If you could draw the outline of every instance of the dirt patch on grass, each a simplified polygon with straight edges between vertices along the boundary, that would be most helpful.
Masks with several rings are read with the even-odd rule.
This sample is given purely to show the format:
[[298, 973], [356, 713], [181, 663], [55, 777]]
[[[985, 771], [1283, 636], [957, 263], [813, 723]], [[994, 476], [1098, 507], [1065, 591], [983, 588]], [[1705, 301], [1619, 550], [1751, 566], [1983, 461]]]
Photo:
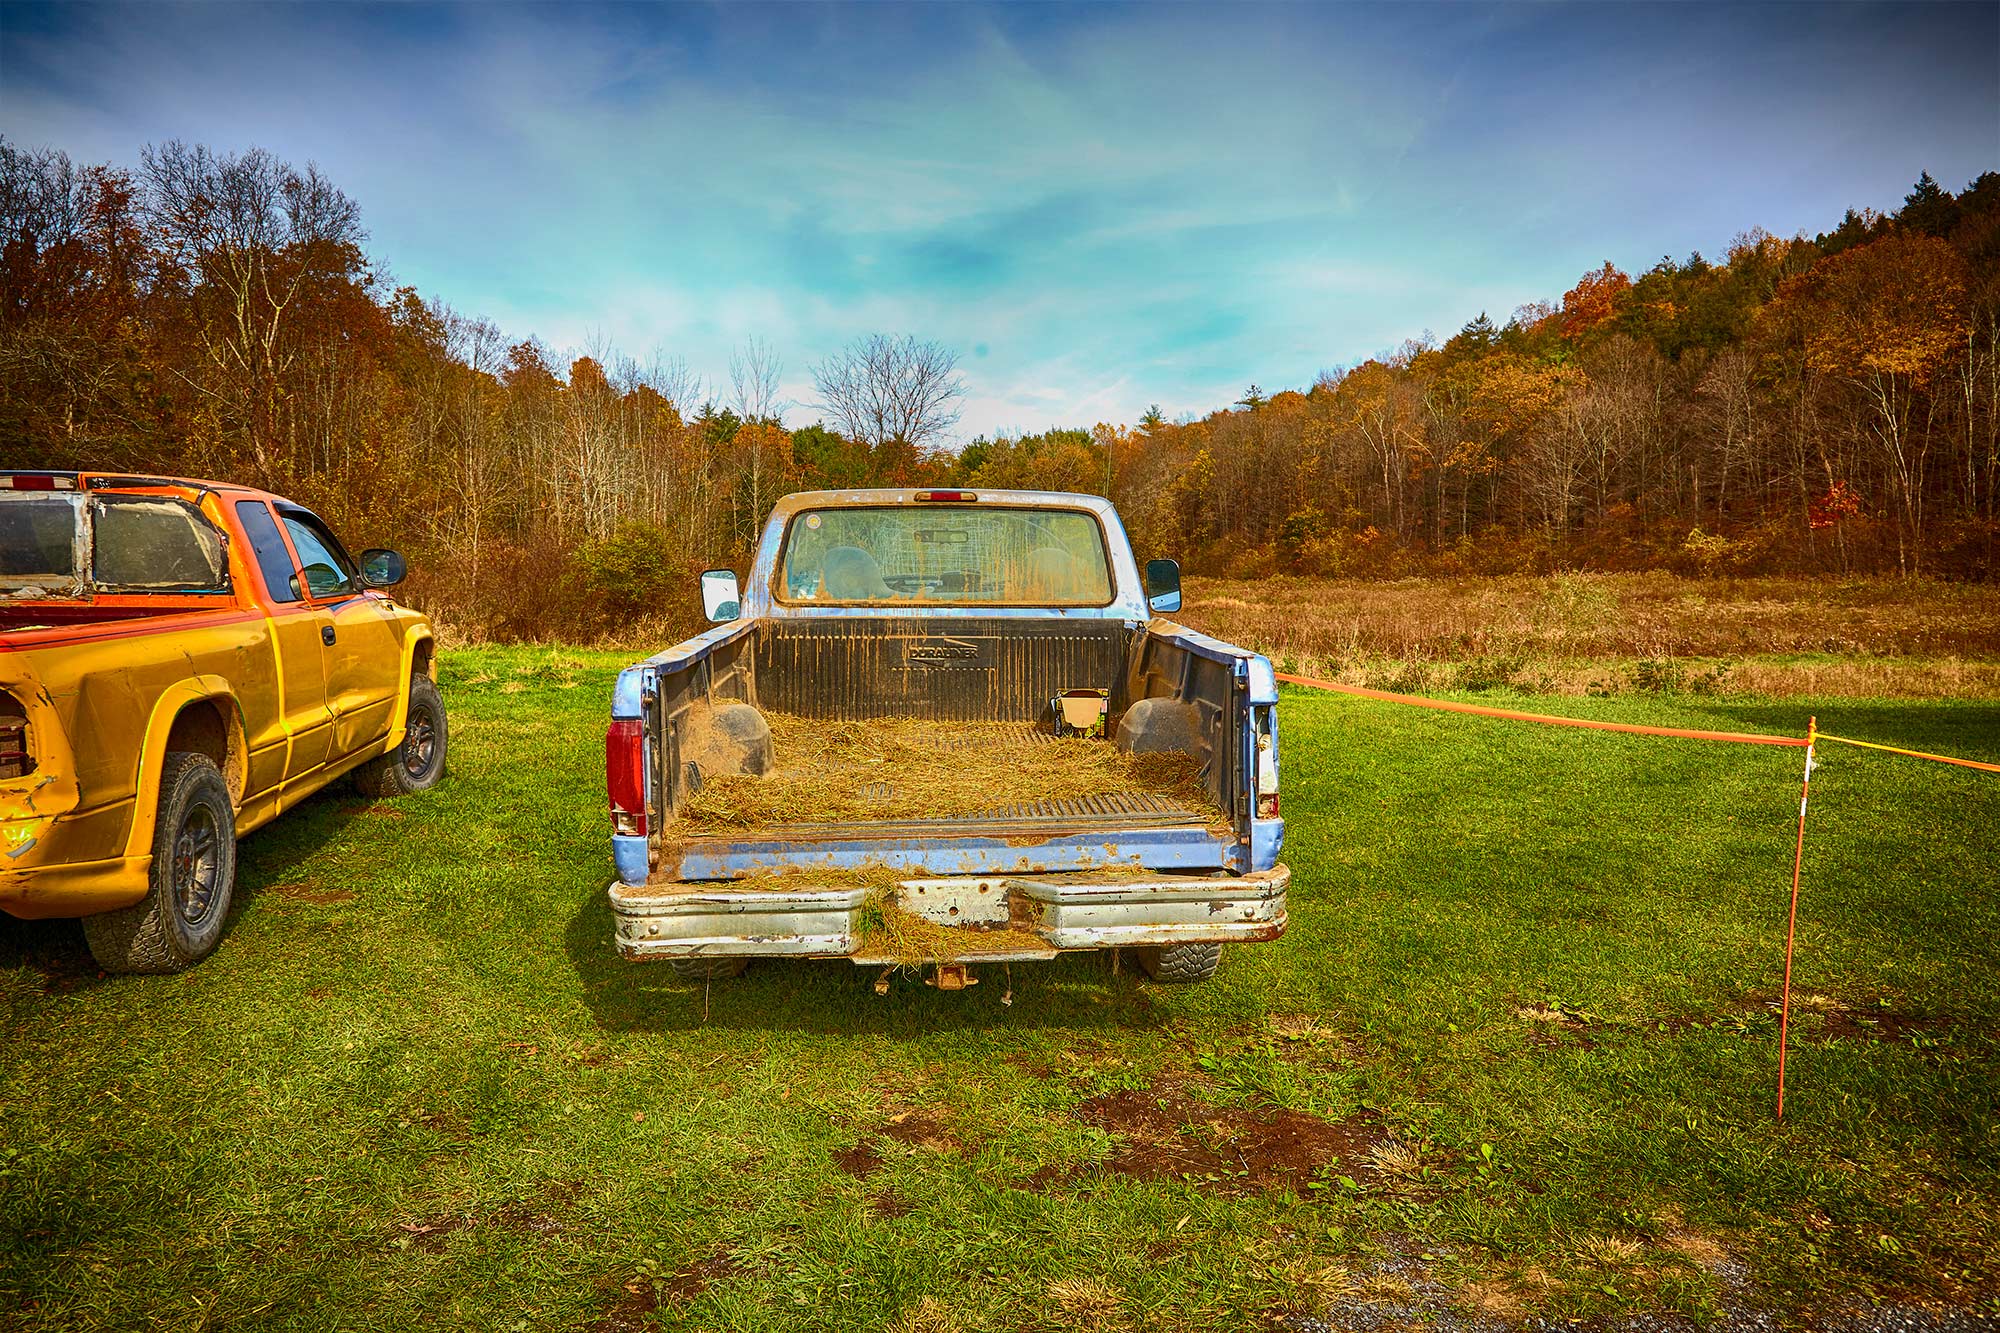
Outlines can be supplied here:
[[881, 1169], [883, 1159], [873, 1139], [864, 1139], [850, 1147], [834, 1151], [831, 1155], [835, 1166], [849, 1176], [859, 1179], [865, 1179]]
[[1528, 1037], [1529, 1044], [1539, 1049], [1556, 1050], [1567, 1047], [1588, 1050], [1594, 1049], [1598, 1043], [1589, 1031], [1593, 1020], [1592, 1015], [1557, 1004], [1538, 1003], [1517, 1007], [1515, 1015], [1530, 1025]]
[[643, 1333], [661, 1304], [658, 1290], [650, 1280], [641, 1278], [618, 1286], [618, 1295], [612, 1305], [594, 1322], [588, 1326], [589, 1333]]
[[852, 1146], [834, 1151], [831, 1155], [836, 1168], [855, 1179], [865, 1179], [880, 1170], [884, 1163], [882, 1143], [889, 1141], [937, 1153], [962, 1151], [964, 1144], [942, 1121], [925, 1111], [909, 1110], [895, 1115], [872, 1132], [862, 1135]]
[[1211, 1107], [1173, 1089], [1119, 1090], [1082, 1101], [1072, 1113], [1076, 1120], [1114, 1135], [1120, 1146], [1104, 1163], [1105, 1169], [1138, 1179], [1196, 1181], [1230, 1193], [1266, 1192], [1286, 1188], [1302, 1193], [1324, 1173], [1335, 1172], [1355, 1178], [1377, 1174], [1369, 1155], [1387, 1137], [1371, 1115], [1358, 1114], [1338, 1123], [1284, 1108]]
[[1075, 1163], [1050, 1163], [1038, 1168], [1020, 1182], [1019, 1188], [1036, 1193], [1045, 1193], [1063, 1186], [1077, 1177], [1079, 1169]]
[[427, 1254], [442, 1253], [450, 1236], [466, 1230], [488, 1230], [505, 1235], [553, 1237], [566, 1230], [565, 1225], [551, 1209], [562, 1209], [581, 1192], [580, 1182], [558, 1181], [546, 1185], [535, 1199], [509, 1199], [487, 1210], [471, 1209], [433, 1214], [397, 1224], [391, 1245]]
[[510, 1201], [499, 1209], [487, 1220], [486, 1225], [510, 1234], [547, 1236], [560, 1233], [563, 1229], [562, 1223], [549, 1212], [538, 1210], [520, 1201]]
[[726, 1254], [717, 1253], [688, 1265], [662, 1281], [658, 1290], [659, 1301], [670, 1303], [686, 1303], [701, 1295], [710, 1285], [735, 1275], [740, 1269]]
[[[1789, 1038], [1808, 1042], [1840, 1040], [1903, 1043], [1920, 1036], [1943, 1034], [1959, 1025], [1956, 1018], [1944, 1015], [1916, 1015], [1900, 1010], [1884, 998], [1850, 1003], [1833, 996], [1797, 991], [1792, 996]], [[1736, 1009], [1744, 1014], [1761, 1013], [1776, 1021], [1783, 1010], [1780, 996], [1752, 992], [1736, 1002]]]
[[400, 1235], [392, 1239], [392, 1244], [400, 1241], [401, 1247], [425, 1254], [442, 1253], [449, 1235], [476, 1225], [475, 1219], [467, 1214], [436, 1214], [397, 1224]]
[[961, 1141], [939, 1120], [923, 1111], [905, 1111], [891, 1118], [880, 1131], [884, 1136], [898, 1142], [935, 1151], [957, 1151], [963, 1148]]
[[890, 1219], [899, 1218], [907, 1215], [913, 1210], [914, 1204], [893, 1192], [885, 1190], [870, 1196], [869, 1205], [874, 1214], [880, 1217]]

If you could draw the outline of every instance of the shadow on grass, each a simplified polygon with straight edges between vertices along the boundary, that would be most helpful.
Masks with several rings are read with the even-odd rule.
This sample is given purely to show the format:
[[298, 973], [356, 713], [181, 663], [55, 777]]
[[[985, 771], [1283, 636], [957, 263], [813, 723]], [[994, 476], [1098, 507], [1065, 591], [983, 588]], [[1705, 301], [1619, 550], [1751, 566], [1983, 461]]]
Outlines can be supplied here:
[[[229, 921], [218, 949], [227, 949], [241, 917], [268, 888], [290, 880], [294, 864], [336, 840], [370, 805], [344, 781], [338, 781], [239, 841], [236, 876]], [[80, 919], [19, 920], [0, 912], [0, 970], [32, 969], [42, 974], [44, 990], [79, 991], [92, 989], [114, 978], [102, 973], [90, 952]]]
[[1122, 1032], [1159, 1030], [1173, 1017], [1161, 991], [1144, 982], [1131, 959], [1121, 960], [1115, 973], [1109, 952], [1069, 953], [1045, 963], [974, 965], [979, 984], [960, 992], [941, 992], [925, 984], [919, 971], [905, 968], [891, 975], [889, 993], [877, 996], [872, 987], [882, 972], [838, 959], [756, 959], [740, 977], [705, 982], [681, 980], [664, 962], [630, 963], [619, 957], [613, 944], [613, 917], [601, 891], [582, 900], [566, 927], [565, 946], [593, 1020], [601, 1030], [621, 1032], [676, 1032], [708, 1028], [920, 1039], [944, 1035], [1033, 1031]]

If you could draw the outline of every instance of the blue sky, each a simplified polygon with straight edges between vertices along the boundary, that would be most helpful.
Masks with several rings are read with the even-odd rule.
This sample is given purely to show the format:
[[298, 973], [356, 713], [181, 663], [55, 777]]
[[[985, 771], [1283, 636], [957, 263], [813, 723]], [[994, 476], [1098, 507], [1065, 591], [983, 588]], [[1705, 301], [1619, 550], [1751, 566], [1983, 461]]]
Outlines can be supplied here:
[[1892, 209], [1925, 168], [1951, 189], [2000, 164], [2000, 6], [1004, 6], [148, 6], [137, 8], [0, 4], [0, 131], [18, 145], [131, 166], [143, 144], [173, 137], [315, 161], [361, 203], [372, 252], [399, 280], [563, 352], [606, 340], [639, 359], [675, 355], [724, 388], [731, 347], [761, 335], [784, 357], [793, 425], [812, 419], [809, 364], [856, 334], [880, 331], [937, 338], [960, 350], [968, 392], [960, 435], [1136, 419], [1153, 402], [1172, 417], [1225, 405], [1248, 384], [1303, 387], [1317, 372], [1562, 291], [1604, 259], [1636, 271], [1666, 254], [1720, 253], [1739, 230], [1821, 231], [1851, 205]]

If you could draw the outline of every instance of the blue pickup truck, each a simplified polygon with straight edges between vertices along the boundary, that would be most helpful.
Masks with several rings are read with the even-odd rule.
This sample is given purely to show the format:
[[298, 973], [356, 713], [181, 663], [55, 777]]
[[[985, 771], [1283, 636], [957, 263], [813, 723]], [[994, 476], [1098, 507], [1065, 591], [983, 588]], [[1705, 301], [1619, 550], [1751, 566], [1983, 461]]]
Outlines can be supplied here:
[[[755, 957], [832, 958], [885, 967], [914, 961], [880, 940], [885, 911], [928, 927], [933, 982], [948, 990], [971, 982], [970, 964], [1049, 959], [1066, 950], [1129, 949], [1156, 981], [1201, 981], [1215, 973], [1223, 942], [1271, 941], [1285, 929], [1288, 868], [1282, 864], [1276, 681], [1269, 660], [1159, 617], [1181, 607], [1179, 567], [1167, 559], [1139, 567], [1114, 507], [1096, 496], [1023, 491], [875, 489], [791, 494], [774, 508], [744, 585], [728, 570], [702, 575], [703, 601], [714, 628], [620, 672], [607, 737], [607, 780], [617, 881], [608, 890], [623, 958], [668, 961], [686, 977], [732, 977]], [[816, 817], [809, 804], [735, 823], [695, 817], [709, 784], [768, 782], [813, 761], [803, 738], [893, 726], [975, 765], [1007, 762], [1008, 746], [1064, 738], [1035, 753], [1036, 762], [1093, 764], [1092, 774], [1145, 754], [1179, 764], [1186, 780], [1172, 792], [1070, 783], [1049, 799], [996, 798], [988, 808], [930, 810], [924, 790], [898, 791], [898, 778], [927, 766], [813, 770], [808, 787], [834, 800], [839, 817]]]

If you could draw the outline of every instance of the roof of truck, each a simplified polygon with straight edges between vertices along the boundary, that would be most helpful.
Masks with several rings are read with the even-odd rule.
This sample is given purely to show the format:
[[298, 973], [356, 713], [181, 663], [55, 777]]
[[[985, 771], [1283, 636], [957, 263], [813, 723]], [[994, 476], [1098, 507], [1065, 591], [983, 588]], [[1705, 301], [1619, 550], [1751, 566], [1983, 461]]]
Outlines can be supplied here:
[[[253, 495], [282, 499], [273, 493], [238, 484], [201, 479], [87, 470], [0, 469], [0, 490], [84, 491], [110, 489], [167, 489]], [[42, 484], [22, 485], [23, 481]]]
[[794, 492], [779, 499], [774, 507], [776, 511], [785, 512], [814, 507], [903, 503], [983, 503], [1092, 509], [1109, 509], [1109, 501], [1102, 496], [1082, 493], [991, 488], [909, 487], [905, 488], [864, 488]]

